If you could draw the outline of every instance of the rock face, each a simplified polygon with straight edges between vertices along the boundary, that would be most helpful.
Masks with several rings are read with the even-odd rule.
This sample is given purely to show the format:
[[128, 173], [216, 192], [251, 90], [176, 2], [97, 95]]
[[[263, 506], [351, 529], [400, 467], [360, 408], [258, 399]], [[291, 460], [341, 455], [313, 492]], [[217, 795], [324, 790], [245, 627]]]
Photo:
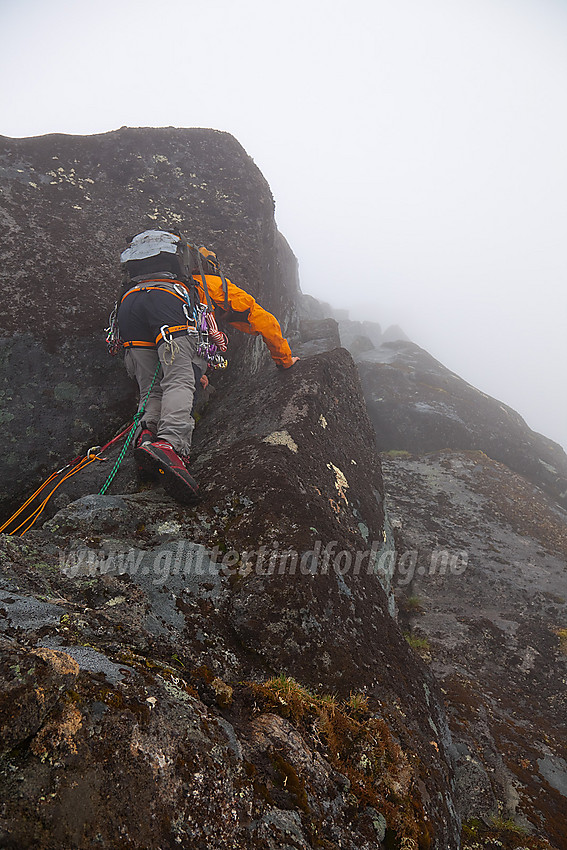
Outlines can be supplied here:
[[[130, 235], [150, 227], [178, 227], [196, 242], [216, 249], [228, 277], [241, 284], [290, 327], [298, 284], [296, 259], [274, 225], [272, 196], [263, 176], [234, 138], [214, 130], [150, 130], [128, 128], [90, 138], [55, 135], [29, 139], [0, 138], [1, 295], [3, 307], [0, 373], [0, 423], [6, 426], [8, 446], [0, 459], [0, 477], [4, 483], [0, 512], [8, 512], [57, 462], [70, 460], [84, 447], [102, 443], [131, 414], [133, 389], [120, 365], [109, 363], [103, 334], [120, 282], [118, 256]], [[231, 348], [242, 350], [234, 362], [249, 371], [260, 351], [238, 335]], [[104, 392], [105, 406], [98, 403]]]
[[566, 847], [565, 797], [567, 792], [565, 697], [567, 597], [567, 458], [561, 447], [531, 430], [516, 412], [464, 382], [412, 342], [395, 341], [358, 354], [357, 364], [367, 405], [382, 455], [387, 513], [395, 532], [399, 555], [394, 583], [402, 625], [442, 687], [457, 756], [458, 809], [464, 821], [464, 847], [493, 846], [505, 839], [505, 846]]
[[3, 329], [9, 334], [27, 331], [58, 346], [64, 337], [90, 333], [105, 321], [117, 287], [117, 257], [131, 234], [153, 226], [177, 226], [198, 244], [207, 244], [218, 252], [228, 275], [244, 282], [256, 297], [275, 300], [269, 306], [281, 314], [286, 312], [294, 271], [278, 268], [290, 250], [278, 238], [273, 219], [273, 199], [265, 179], [235, 139], [219, 131], [174, 129], [152, 130], [125, 128], [115, 132], [85, 137], [54, 135], [28, 139], [0, 138], [0, 163], [2, 167], [2, 220], [5, 228], [2, 246], [3, 302], [6, 313]]
[[[21, 837], [16, 824], [34, 822], [33, 847], [54, 829], [55, 812], [64, 812], [54, 835], [60, 846], [82, 846], [94, 829], [112, 847], [126, 829], [132, 846], [158, 846], [177, 837], [214, 846], [277, 847], [290, 834], [299, 846], [381, 846], [373, 818], [393, 835], [413, 837], [425, 846], [456, 846], [457, 820], [451, 804], [450, 743], [434, 683], [405, 642], [388, 610], [386, 577], [369, 568], [368, 554], [355, 570], [356, 552], [369, 552], [375, 540], [378, 559], [392, 544], [384, 538], [381, 477], [370, 428], [348, 353], [341, 350], [304, 361], [301, 370], [261, 373], [250, 387], [209, 406], [200, 423], [198, 475], [208, 484], [202, 505], [191, 511], [167, 500], [159, 490], [114, 497], [86, 496], [63, 509], [40, 531], [5, 540], [2, 602], [5, 635], [23, 651], [37, 645], [68, 654], [81, 668], [79, 678], [25, 751], [11, 754], [6, 763], [8, 805], [7, 831]], [[295, 711], [292, 698], [238, 683], [263, 682], [284, 671], [316, 694], [363, 694], [364, 711], [343, 716], [339, 730], [325, 732], [328, 714], [318, 715], [309, 694]], [[51, 804], [36, 812], [37, 753], [45, 757], [41, 785]], [[148, 801], [148, 824], [126, 808], [130, 798]], [[317, 556], [317, 541], [332, 554], [342, 552], [339, 563]], [[222, 428], [229, 405], [238, 426]], [[63, 734], [71, 708], [74, 734]], [[19, 619], [26, 607], [34, 606], [34, 618]], [[57, 555], [63, 553], [65, 575], [58, 568]], [[102, 789], [114, 788], [111, 806]], [[373, 788], [378, 777], [383, 785], [382, 797]], [[80, 828], [70, 814], [81, 809]]]
[[567, 455], [558, 444], [532, 431], [515, 411], [478, 390], [453, 373], [416, 345], [409, 342], [398, 341], [385, 344], [376, 350], [360, 354], [357, 362], [369, 413], [375, 429], [379, 451], [403, 450], [419, 454], [449, 448], [484, 452], [494, 460], [504, 464], [544, 490], [561, 505], [567, 508]]
[[189, 509], [170, 500], [156, 484], [140, 484], [128, 453], [107, 496], [98, 495], [122, 447], [121, 441], [60, 487], [26, 535], [0, 535], [0, 846], [8, 848], [315, 848], [449, 850], [495, 847], [563, 850], [567, 846], [565, 690], [566, 660], [567, 458], [558, 445], [532, 432], [515, 412], [470, 386], [407, 340], [388, 341], [377, 324], [358, 323], [299, 292], [295, 257], [274, 226], [272, 197], [261, 174], [233, 138], [213, 130], [123, 130], [97, 137], [2, 140], [1, 215], [5, 224], [2, 291], [8, 312], [2, 341], [0, 418], [8, 448], [0, 459], [4, 516], [49, 472], [125, 427], [136, 403], [120, 361], [107, 357], [101, 333], [116, 285], [115, 259], [128, 234], [149, 226], [174, 224], [217, 250], [228, 273], [277, 315], [301, 362], [283, 374], [275, 370], [260, 341], [233, 335], [230, 367], [201, 400], [193, 469], [202, 486], [203, 502]]
[[565, 682], [567, 671], [566, 621], [567, 514], [537, 487], [483, 453], [446, 450], [418, 456], [383, 456], [383, 463], [390, 516], [410, 556], [398, 578], [397, 596], [407, 627], [423, 647], [431, 670], [443, 689], [458, 757], [456, 770], [460, 811], [465, 822], [501, 811], [504, 819], [548, 837], [556, 848], [566, 847], [567, 744]]
[[[114, 261], [126, 235], [149, 225], [174, 224], [226, 257], [225, 270], [278, 316], [301, 360], [293, 369], [279, 374], [258, 341], [235, 337], [230, 370], [216, 379], [195, 434], [195, 473], [203, 485], [203, 502], [190, 510], [171, 501], [157, 485], [140, 487], [128, 456], [108, 496], [97, 495], [121, 444], [61, 487], [59, 500], [24, 537], [0, 536], [0, 669], [7, 697], [0, 702], [1, 844], [9, 848], [196, 847], [458, 848], [460, 823], [455, 807], [454, 752], [436, 681], [404, 638], [393, 615], [394, 536], [384, 513], [381, 469], [355, 366], [328, 321], [299, 322], [296, 262], [274, 226], [272, 198], [263, 178], [232, 137], [211, 131], [125, 130], [86, 139], [57, 136], [3, 142], [2, 214], [10, 229], [5, 251], [3, 293], [10, 308], [5, 340], [5, 389], [14, 457], [4, 479], [12, 502], [45, 472], [96, 442], [104, 442], [133, 415], [134, 397], [117, 364], [109, 361], [98, 336], [115, 287]], [[13, 698], [26, 708], [21, 714], [11, 710]]]

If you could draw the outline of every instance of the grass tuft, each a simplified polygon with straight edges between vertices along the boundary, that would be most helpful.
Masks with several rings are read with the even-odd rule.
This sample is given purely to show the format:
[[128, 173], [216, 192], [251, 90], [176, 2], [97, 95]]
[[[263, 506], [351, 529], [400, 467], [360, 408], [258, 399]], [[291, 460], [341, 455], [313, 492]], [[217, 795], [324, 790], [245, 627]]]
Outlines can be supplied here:
[[567, 628], [563, 628], [561, 629], [556, 629], [555, 634], [559, 637], [560, 645], [560, 649], [562, 653], [567, 655]]
[[404, 633], [404, 637], [409, 645], [409, 646], [418, 651], [430, 652], [430, 645], [428, 639], [424, 637], [421, 637], [409, 632]]
[[[353, 692], [346, 701], [330, 694], [315, 694], [293, 679], [282, 674], [263, 683], [248, 683], [262, 709], [276, 712], [289, 719], [304, 724], [307, 730], [314, 731], [325, 751], [325, 756], [337, 771], [348, 778], [352, 795], [361, 811], [371, 807], [382, 813], [395, 837], [396, 847], [417, 850], [429, 846], [426, 840], [427, 826], [419, 795], [414, 793], [414, 769], [382, 718], [370, 712], [368, 695]], [[296, 777], [283, 762], [279, 767], [293, 787], [304, 808], [308, 804], [303, 795], [301, 779]]]
[[511, 833], [517, 835], [526, 835], [527, 831], [524, 827], [518, 824], [511, 818], [504, 818], [501, 816], [493, 816], [491, 819], [492, 826], [499, 831], [506, 833]]
[[404, 612], [409, 613], [423, 613], [423, 606], [421, 597], [415, 595], [411, 595], [400, 600], [400, 607]]
[[357, 693], [351, 693], [349, 697], [348, 704], [349, 708], [353, 710], [353, 712], [358, 713], [363, 713], [368, 711], [368, 705], [369, 701], [367, 696], [365, 694]]

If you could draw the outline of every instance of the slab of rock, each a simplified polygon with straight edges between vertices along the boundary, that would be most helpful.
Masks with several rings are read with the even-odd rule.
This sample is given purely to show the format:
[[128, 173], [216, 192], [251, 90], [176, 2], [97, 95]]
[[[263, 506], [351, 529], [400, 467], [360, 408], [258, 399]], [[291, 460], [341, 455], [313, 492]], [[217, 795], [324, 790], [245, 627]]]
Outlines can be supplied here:
[[369, 413], [375, 429], [379, 451], [407, 451], [417, 454], [441, 450], [445, 448], [481, 451], [510, 468], [543, 489], [560, 504], [567, 508], [567, 456], [559, 445], [530, 429], [520, 415], [512, 409], [478, 390], [450, 371], [417, 345], [409, 342], [392, 342], [361, 355], [357, 363]]
[[[40, 728], [48, 714], [74, 684], [79, 672], [79, 665], [65, 652], [45, 648], [29, 649], [0, 636], [0, 757], [16, 748], [21, 742], [35, 734]], [[5, 598], [0, 605], [10, 604]]]
[[[95, 445], [103, 445], [126, 423], [134, 408], [134, 385], [127, 378], [121, 363], [107, 355], [104, 331], [121, 282], [119, 254], [132, 234], [153, 227], [178, 227], [198, 245], [205, 244], [217, 252], [227, 276], [250, 292], [290, 330], [294, 331], [296, 295], [298, 291], [297, 260], [274, 224], [274, 202], [266, 180], [233, 136], [215, 130], [124, 128], [110, 133], [80, 137], [57, 134], [27, 139], [0, 138], [0, 219], [3, 233], [0, 290], [4, 311], [0, 335], [0, 420], [4, 436], [4, 450], [0, 456], [0, 516], [6, 518], [50, 473]], [[255, 369], [268, 353], [244, 335], [230, 332], [235, 368]]]
[[459, 810], [464, 820], [484, 817], [487, 823], [498, 812], [559, 848], [564, 846], [567, 826], [562, 764], [567, 745], [564, 685], [567, 661], [561, 629], [566, 620], [567, 515], [542, 490], [480, 452], [445, 451], [418, 457], [383, 457], [389, 515], [407, 555], [399, 564], [395, 582], [402, 617], [443, 690], [456, 749]]

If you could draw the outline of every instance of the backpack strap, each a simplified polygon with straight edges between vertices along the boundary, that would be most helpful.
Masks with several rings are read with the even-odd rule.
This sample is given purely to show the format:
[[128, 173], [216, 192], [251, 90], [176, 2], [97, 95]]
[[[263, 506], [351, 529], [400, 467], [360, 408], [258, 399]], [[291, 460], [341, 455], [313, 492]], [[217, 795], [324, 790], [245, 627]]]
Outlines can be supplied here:
[[201, 279], [206, 300], [207, 312], [212, 312], [214, 308], [208, 289], [204, 272], [202, 261], [202, 255], [198, 249], [194, 252], [196, 253], [197, 261], [199, 272]]
[[224, 297], [222, 308], [227, 313], [230, 307], [228, 299], [228, 283], [222, 271], [216, 254], [203, 246], [197, 249], [197, 256], [201, 277], [203, 277], [202, 261], [202, 257], [205, 257], [214, 270], [214, 274], [220, 277], [222, 284], [222, 289]]
[[214, 252], [207, 249], [204, 246], [198, 249], [200, 253], [204, 256], [213, 267], [216, 275], [220, 277], [222, 284], [222, 289], [224, 296], [224, 301], [222, 309], [227, 313], [229, 309], [228, 292], [228, 283], [221, 269], [217, 256]]
[[189, 284], [191, 281], [191, 273], [192, 269], [191, 252], [189, 245], [185, 239], [181, 237], [181, 245], [183, 246], [180, 252], [181, 256], [181, 263], [183, 274], [183, 282]]

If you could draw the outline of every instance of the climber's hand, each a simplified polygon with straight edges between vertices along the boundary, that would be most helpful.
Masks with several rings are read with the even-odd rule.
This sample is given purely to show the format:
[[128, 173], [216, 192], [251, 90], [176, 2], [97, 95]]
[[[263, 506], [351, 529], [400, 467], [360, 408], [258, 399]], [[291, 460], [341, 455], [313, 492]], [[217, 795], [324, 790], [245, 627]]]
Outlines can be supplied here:
[[207, 388], [209, 384], [209, 380], [207, 376], [206, 375], [202, 375], [200, 379], [200, 383], [202, 388], [205, 389]]
[[296, 356], [292, 356], [290, 365], [285, 365], [281, 362], [277, 362], [275, 363], [276, 367], [280, 370], [288, 369], [292, 367], [300, 358]]

